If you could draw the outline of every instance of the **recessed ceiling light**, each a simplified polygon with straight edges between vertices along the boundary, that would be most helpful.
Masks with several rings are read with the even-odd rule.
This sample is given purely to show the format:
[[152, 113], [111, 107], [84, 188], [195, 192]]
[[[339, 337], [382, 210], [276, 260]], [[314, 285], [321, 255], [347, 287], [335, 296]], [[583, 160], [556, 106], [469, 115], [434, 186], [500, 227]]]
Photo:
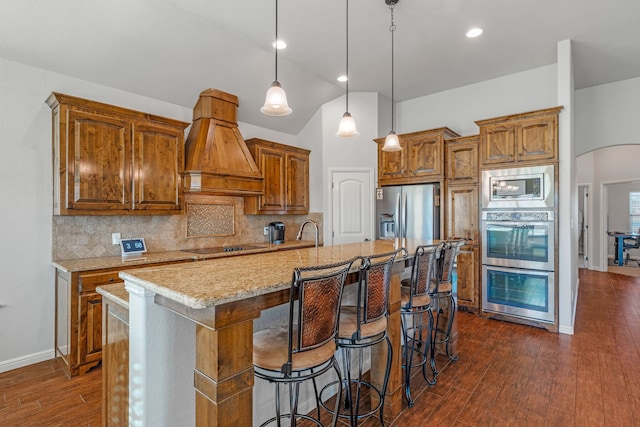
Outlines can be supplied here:
[[279, 49], [283, 49], [287, 47], [287, 43], [282, 40], [277, 40], [276, 42], [272, 43], [272, 46], [275, 48]]
[[337, 80], [340, 82], [345, 82], [349, 79], [348, 78], [346, 75], [342, 75], [337, 78]]
[[470, 38], [474, 38], [479, 36], [483, 33], [483, 29], [479, 28], [471, 28], [466, 34], [467, 37]]

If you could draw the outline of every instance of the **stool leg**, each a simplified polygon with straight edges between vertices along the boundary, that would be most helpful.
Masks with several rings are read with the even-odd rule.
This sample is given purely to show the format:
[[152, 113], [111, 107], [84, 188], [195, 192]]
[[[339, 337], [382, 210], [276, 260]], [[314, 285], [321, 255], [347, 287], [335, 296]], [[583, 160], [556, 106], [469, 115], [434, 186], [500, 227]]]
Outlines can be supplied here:
[[446, 353], [450, 360], [454, 362], [458, 360], [458, 355], [452, 356], [450, 352], [451, 336], [451, 331], [455, 314], [456, 312], [456, 307], [455, 300], [452, 294], [449, 295], [450, 301], [450, 313], [449, 318], [446, 335]]
[[275, 383], [276, 393], [275, 392], [276, 408], [276, 423], [278, 427], [281, 427], [281, 418], [280, 397], [280, 390], [279, 383]]
[[319, 420], [321, 415], [320, 412], [319, 396], [317, 387], [316, 378], [314, 377], [313, 376], [312, 380], [314, 391], [316, 399], [316, 405], [317, 419]]
[[391, 363], [393, 356], [393, 349], [389, 337], [385, 335], [385, 339], [387, 343], [387, 357], [385, 374], [383, 382], [382, 392], [379, 417], [382, 426], [385, 427], [384, 418], [384, 400], [386, 396], [391, 367]]
[[339, 412], [342, 399], [342, 377], [340, 371], [339, 365], [336, 359], [333, 358], [332, 364], [336, 372], [338, 379], [338, 394], [336, 398], [335, 405], [333, 413], [332, 426], [336, 427], [338, 420]]
[[405, 395], [407, 399], [408, 407], [413, 407], [413, 401], [411, 397], [410, 388], [410, 379], [411, 363], [413, 355], [413, 343], [409, 344], [410, 339], [408, 333], [408, 328], [406, 322], [405, 316], [401, 316], [401, 320], [403, 333], [405, 344], [403, 348], [404, 363], [405, 371]]

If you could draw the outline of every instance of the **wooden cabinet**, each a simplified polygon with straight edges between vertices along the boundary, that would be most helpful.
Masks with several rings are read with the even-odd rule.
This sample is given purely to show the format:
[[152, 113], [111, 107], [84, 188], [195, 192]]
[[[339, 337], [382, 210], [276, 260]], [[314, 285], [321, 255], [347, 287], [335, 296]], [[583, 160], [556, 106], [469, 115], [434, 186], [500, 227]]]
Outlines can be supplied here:
[[479, 237], [479, 189], [477, 184], [449, 186], [447, 186], [447, 198], [445, 208], [446, 221], [445, 228], [446, 226], [445, 236], [450, 239], [453, 238], [463, 238], [473, 242], [477, 242]]
[[479, 257], [480, 249], [478, 245], [464, 245], [461, 249], [457, 257], [456, 270], [457, 268], [457, 301], [458, 307], [474, 312], [478, 313], [480, 308], [480, 295], [479, 291], [480, 279], [480, 261]]
[[178, 121], [57, 93], [53, 93], [46, 102], [52, 109], [53, 125], [54, 215], [162, 214], [180, 213], [183, 207], [181, 177], [184, 167], [184, 130], [189, 124]]
[[259, 196], [245, 196], [245, 214], [307, 214], [309, 210], [309, 160], [310, 150], [285, 145], [257, 138], [246, 140], [247, 146], [264, 178], [264, 194]]
[[[118, 284], [123, 284], [118, 272], [129, 269], [142, 267], [139, 265], [123, 267], [116, 269], [108, 269], [70, 272], [59, 269], [56, 270], [55, 317], [55, 353], [66, 374], [70, 377], [85, 373], [100, 363], [102, 359], [102, 342], [103, 315], [102, 296], [95, 290], [99, 286]], [[162, 265], [170, 263], [156, 263], [144, 265], [144, 267]]]
[[554, 108], [478, 121], [475, 122], [480, 128], [480, 162], [482, 168], [500, 167], [517, 164], [548, 163], [557, 162], [558, 158], [558, 115], [562, 107], [554, 107]]
[[447, 128], [439, 128], [407, 134], [398, 135], [402, 150], [395, 152], [386, 152], [381, 150], [384, 143], [384, 137], [373, 140], [378, 144], [378, 186], [425, 183], [437, 181], [444, 178], [445, 173], [444, 154], [444, 139], [454, 138], [459, 135]]
[[103, 352], [102, 375], [102, 410], [103, 426], [128, 426], [129, 342], [129, 317], [128, 294], [123, 284], [100, 287], [99, 291], [103, 296]]
[[448, 184], [452, 185], [472, 183], [477, 183], [479, 178], [478, 151], [479, 139], [479, 135], [463, 137], [450, 139], [446, 141], [446, 176]]

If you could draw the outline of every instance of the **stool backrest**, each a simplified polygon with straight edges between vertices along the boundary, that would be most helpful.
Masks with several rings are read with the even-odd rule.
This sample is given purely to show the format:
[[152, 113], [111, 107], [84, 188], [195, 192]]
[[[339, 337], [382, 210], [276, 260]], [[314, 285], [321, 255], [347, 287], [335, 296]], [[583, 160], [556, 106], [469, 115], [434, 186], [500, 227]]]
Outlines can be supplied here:
[[294, 270], [290, 295], [289, 349], [289, 366], [292, 359], [292, 354], [314, 349], [336, 339], [338, 324], [340, 304], [345, 280], [355, 259], [338, 263], [311, 267], [298, 268]]
[[437, 282], [436, 286], [441, 283], [450, 283], [452, 280], [452, 275], [453, 269], [458, 252], [459, 253], [460, 249], [467, 241], [463, 239], [456, 239], [454, 240], [448, 240], [443, 244], [437, 264], [436, 282]]
[[442, 247], [442, 243], [435, 245], [428, 245], [418, 246], [415, 252], [411, 271], [410, 286], [410, 301], [409, 305], [413, 307], [413, 298], [423, 296], [428, 294], [430, 290], [430, 286], [434, 272], [436, 263]]
[[357, 293], [357, 330], [354, 335], [353, 339], [360, 339], [360, 332], [363, 325], [376, 321], [387, 315], [388, 307], [389, 293], [393, 264], [398, 253], [403, 251], [403, 249], [395, 251], [364, 258], [361, 265]]

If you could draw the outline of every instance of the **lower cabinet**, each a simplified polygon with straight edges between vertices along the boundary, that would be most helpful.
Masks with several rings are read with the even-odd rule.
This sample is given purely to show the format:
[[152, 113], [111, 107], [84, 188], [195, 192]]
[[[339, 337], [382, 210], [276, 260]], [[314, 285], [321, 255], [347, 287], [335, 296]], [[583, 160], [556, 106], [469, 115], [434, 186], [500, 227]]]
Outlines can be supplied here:
[[[55, 311], [55, 355], [68, 377], [72, 377], [83, 374], [101, 363], [103, 355], [103, 297], [95, 290], [99, 286], [119, 284], [123, 286], [123, 282], [119, 277], [119, 272], [127, 269], [142, 267], [141, 266], [122, 267], [115, 269], [108, 269], [72, 272], [57, 269], [56, 276]], [[156, 263], [144, 265], [148, 267], [169, 263]]]
[[103, 405], [102, 403], [103, 426], [127, 426], [128, 422], [129, 374], [129, 319], [128, 294], [123, 284], [101, 287], [100, 291], [103, 295], [102, 309], [103, 315], [102, 388]]
[[480, 282], [480, 265], [479, 258], [480, 250], [477, 245], [467, 245], [462, 247], [457, 257], [457, 304], [459, 308], [478, 313], [480, 300], [479, 286]]

